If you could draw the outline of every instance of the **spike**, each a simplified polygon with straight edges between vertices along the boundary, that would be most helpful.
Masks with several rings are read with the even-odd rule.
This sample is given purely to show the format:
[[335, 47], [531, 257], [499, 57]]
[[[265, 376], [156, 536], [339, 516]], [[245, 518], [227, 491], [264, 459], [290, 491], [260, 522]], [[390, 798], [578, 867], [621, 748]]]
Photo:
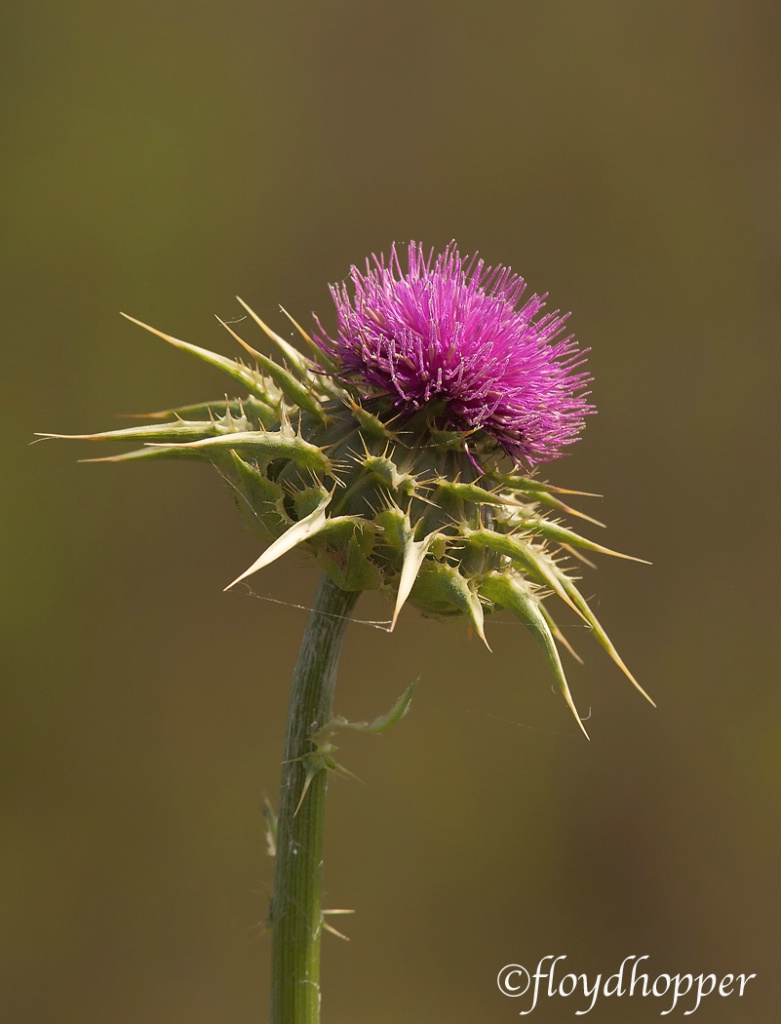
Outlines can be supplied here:
[[218, 322], [230, 333], [232, 337], [252, 355], [263, 369], [279, 388], [291, 404], [314, 415], [323, 422], [324, 416], [321, 406], [310, 390], [303, 386], [291, 373], [275, 362], [257, 351], [243, 340], [228, 324], [217, 317]]
[[330, 461], [320, 448], [306, 441], [300, 436], [286, 436], [279, 432], [243, 431], [180, 444], [149, 445], [155, 447], [182, 450], [202, 450], [208, 453], [234, 450], [242, 451], [254, 456], [269, 459], [288, 458], [309, 469], [329, 475], [334, 471]]
[[596, 569], [597, 565], [584, 555], [583, 552], [568, 544], [561, 544], [561, 549], [571, 556], [592, 569]]
[[211, 365], [219, 369], [241, 383], [257, 397], [272, 406], [276, 404], [267, 392], [267, 382], [261, 375], [240, 363], [171, 336], [125, 313], [120, 313], [123, 317], [166, 341], [175, 347], [194, 355]]
[[268, 797], [265, 797], [263, 803], [263, 815], [266, 821], [266, 836], [267, 852], [269, 856], [274, 857], [276, 854], [278, 830], [278, 821], [276, 812]]
[[571, 579], [562, 574], [561, 583], [577, 612], [589, 625], [598, 641], [618, 667], [622, 670], [629, 680], [638, 691], [652, 706], [656, 707], [655, 703], [634, 677], [621, 658], [588, 604]]
[[204, 460], [209, 457], [203, 451], [193, 447], [189, 444], [179, 445], [162, 445], [158, 446], [150, 444], [142, 448], [110, 456], [83, 459], [77, 460], [81, 463], [117, 463], [148, 459], [187, 459]]
[[521, 506], [521, 503], [512, 500], [496, 492], [489, 491], [473, 483], [462, 483], [442, 478], [433, 481], [434, 486], [456, 498], [469, 502], [502, 506]]
[[394, 630], [399, 615], [411, 591], [430, 546], [437, 533], [431, 533], [422, 541], [413, 541], [409, 518], [407, 515], [405, 518], [408, 529], [403, 537], [403, 564], [399, 580], [397, 596], [393, 615], [390, 630]]
[[244, 300], [237, 296], [237, 300], [253, 320], [273, 343], [277, 346], [291, 365], [303, 376], [308, 375], [307, 360], [297, 349], [271, 329], [250, 307]]
[[39, 434], [35, 435], [45, 438], [96, 441], [158, 442], [167, 443], [187, 442], [187, 438], [194, 440], [202, 440], [237, 432], [232, 427], [220, 425], [219, 421], [200, 420], [202, 421], [177, 421], [160, 425], [154, 424], [120, 429], [90, 434], [65, 435], [61, 434]]
[[[327, 932], [345, 941], [350, 941], [349, 937], [325, 921], [322, 921], [322, 929]], [[348, 911], [323, 911], [323, 914], [328, 913], [333, 913], [350, 912]]]
[[533, 500], [540, 503], [545, 504], [569, 515], [579, 518], [596, 526], [602, 528], [606, 528], [604, 523], [574, 508], [545, 491], [539, 491], [534, 493]]
[[331, 499], [330, 493], [313, 512], [290, 527], [285, 533], [272, 543], [260, 557], [246, 570], [226, 587], [226, 591], [256, 572], [270, 564], [282, 555], [317, 533], [326, 525], [327, 519], [325, 511]]
[[468, 531], [467, 538], [469, 543], [486, 547], [509, 558], [531, 572], [535, 581], [542, 583], [550, 587], [556, 595], [578, 613], [578, 608], [569, 597], [560, 580], [561, 573], [557, 570], [553, 561], [544, 551], [534, 548], [531, 544], [522, 542], [512, 536], [485, 529]]
[[547, 539], [563, 545], [570, 545], [598, 553], [605, 554], [645, 564], [652, 564], [646, 560], [618, 552], [588, 540], [554, 522], [539, 518], [524, 519], [520, 525], [522, 529], [541, 534]]
[[490, 573], [481, 585], [481, 593], [499, 606], [506, 608], [515, 614], [530, 630], [543, 651], [556, 678], [562, 695], [586, 738], [590, 738], [577, 711], [551, 630], [537, 600], [529, 589], [518, 580], [513, 580], [500, 573]]
[[444, 563], [430, 560], [419, 570], [411, 595], [413, 601], [417, 601], [430, 613], [448, 615], [453, 614], [453, 609], [457, 609], [465, 615], [487, 648], [491, 650], [484, 633], [484, 610], [479, 598], [472, 590], [467, 582], [455, 567]]
[[601, 494], [586, 492], [559, 487], [524, 476], [510, 476], [492, 472], [488, 475], [498, 482], [512, 489], [522, 490], [531, 493], [536, 493], [541, 491], [583, 497], [603, 498]]
[[288, 319], [307, 343], [311, 349], [315, 357], [315, 363], [331, 370], [335, 370], [337, 363], [321, 349], [313, 339], [284, 307], [280, 305], [280, 310]]
[[568, 652], [579, 664], [583, 665], [584, 661], [576, 651], [566, 637], [559, 628], [548, 610], [545, 602], [540, 600], [538, 606], [542, 615], [545, 619], [556, 642], [565, 648]]

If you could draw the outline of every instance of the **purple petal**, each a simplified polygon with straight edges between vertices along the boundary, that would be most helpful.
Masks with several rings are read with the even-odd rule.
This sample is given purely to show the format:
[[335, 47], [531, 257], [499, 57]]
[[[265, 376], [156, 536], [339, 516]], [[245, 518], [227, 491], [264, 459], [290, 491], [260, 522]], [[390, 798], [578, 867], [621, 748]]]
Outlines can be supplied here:
[[384, 255], [367, 260], [365, 273], [351, 267], [352, 298], [345, 281], [330, 288], [337, 310], [337, 334], [332, 339], [318, 322], [314, 340], [339, 364], [341, 376], [357, 385], [366, 398], [387, 395], [395, 412], [412, 413], [435, 401], [442, 407], [439, 424], [452, 430], [477, 431], [490, 437], [517, 462], [531, 466], [560, 457], [563, 448], [579, 439], [586, 415], [596, 410], [586, 401], [590, 376], [583, 368], [587, 350], [580, 349], [572, 335], [563, 335], [568, 314], [542, 313], [546, 296], [532, 295], [518, 309], [526, 283], [507, 267], [488, 267], [474, 255], [465, 265], [453, 241], [436, 258], [433, 249], [426, 256], [420, 243], [409, 243], [408, 268], [404, 273], [394, 243], [387, 261]]

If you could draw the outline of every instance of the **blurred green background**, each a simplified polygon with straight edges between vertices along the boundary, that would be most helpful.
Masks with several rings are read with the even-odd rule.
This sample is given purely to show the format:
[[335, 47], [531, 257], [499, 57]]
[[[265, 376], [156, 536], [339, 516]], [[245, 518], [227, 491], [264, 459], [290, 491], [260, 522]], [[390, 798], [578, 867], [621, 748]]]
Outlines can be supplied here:
[[[261, 544], [242, 529], [217, 476], [192, 465], [77, 466], [88, 445], [28, 444], [34, 430], [80, 432], [122, 425], [115, 416], [218, 396], [225, 380], [119, 318], [120, 309], [197, 344], [232, 351], [213, 315], [238, 316], [237, 293], [287, 336], [279, 302], [305, 322], [313, 308], [329, 320], [328, 285], [371, 252], [414, 238], [507, 263], [565, 310], [590, 357], [598, 413], [570, 457], [548, 468], [551, 482], [605, 494], [586, 509], [609, 523], [607, 543], [653, 560], [653, 568], [603, 560], [585, 587], [620, 650], [659, 708], [647, 706], [577, 623], [570, 631], [587, 664], [569, 669], [576, 701], [589, 714], [590, 745], [580, 735], [529, 636], [507, 619], [488, 624], [492, 656], [460, 626], [427, 621], [408, 610], [393, 637], [358, 623], [348, 632], [336, 708], [357, 720], [381, 712], [419, 674], [413, 713], [384, 738], [344, 735], [340, 757], [366, 784], [340, 779], [329, 788], [326, 902], [358, 911], [341, 922], [352, 942], [326, 939], [324, 1024], [513, 1021], [522, 1007], [496, 991], [500, 966], [566, 953], [566, 970], [611, 974], [626, 956], [650, 954], [652, 972], [757, 973], [743, 1000], [713, 998], [690, 1020], [768, 1024], [781, 1007], [778, 576], [778, 208], [779, 22], [777, 5], [753, 0], [325, 3], [40, 2], [6, 6], [2, 37], [3, 131], [2, 608], [0, 1016], [12, 1024], [246, 1024], [267, 1019], [269, 939], [262, 934], [273, 868], [263, 841], [262, 796], [275, 794], [290, 674], [317, 576], [294, 554], [252, 581], [257, 598], [221, 589], [260, 554]], [[601, 1000], [587, 1018], [593, 1024], [656, 1021], [665, 1001]], [[555, 1024], [577, 1020], [575, 1000], [545, 1000], [530, 1019]], [[378, 598], [361, 599], [359, 619], [388, 615]]]

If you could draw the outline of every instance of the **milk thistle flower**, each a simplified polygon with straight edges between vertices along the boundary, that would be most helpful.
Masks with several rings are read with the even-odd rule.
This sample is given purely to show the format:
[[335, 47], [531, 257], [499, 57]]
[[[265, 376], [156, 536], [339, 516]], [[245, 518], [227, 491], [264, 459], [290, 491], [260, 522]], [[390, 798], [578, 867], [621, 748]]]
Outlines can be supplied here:
[[[572, 493], [535, 477], [536, 466], [555, 460], [578, 438], [591, 407], [584, 351], [565, 330], [567, 315], [544, 311], [546, 295], [524, 299], [525, 281], [503, 266], [488, 267], [476, 257], [464, 262], [453, 242], [438, 256], [412, 241], [404, 270], [395, 246], [331, 288], [338, 324], [330, 335], [315, 316], [312, 335], [290, 317], [309, 354], [288, 343], [239, 299], [247, 314], [280, 352], [281, 363], [261, 353], [223, 324], [252, 360], [229, 359], [134, 321], [171, 344], [224, 372], [242, 394], [148, 414], [149, 424], [76, 437], [85, 440], [141, 443], [141, 447], [94, 462], [181, 458], [207, 461], [221, 473], [247, 523], [272, 542], [230, 587], [299, 546], [324, 570], [296, 666], [286, 738], [278, 818], [272, 824], [277, 862], [270, 918], [273, 938], [272, 1024], [315, 1024], [319, 1019], [319, 942], [325, 923], [320, 899], [324, 800], [327, 770], [337, 768], [330, 739], [335, 729], [351, 724], [332, 718], [332, 696], [343, 631], [359, 593], [373, 588], [390, 592], [394, 603], [390, 629], [407, 602], [433, 617], [462, 616], [485, 643], [485, 615], [506, 608], [530, 629], [583, 733], [558, 650], [569, 647], [545, 599], [552, 595], [589, 626], [596, 639], [644, 696], [577, 586], [571, 560], [585, 552], [618, 555], [560, 522], [561, 514], [601, 525], [568, 505]], [[397, 721], [409, 707], [411, 687], [388, 714], [361, 728], [377, 733]]]
[[403, 273], [395, 245], [388, 261], [375, 258], [364, 274], [352, 267], [353, 299], [345, 282], [330, 289], [338, 312], [338, 334], [333, 340], [320, 328], [314, 338], [338, 362], [343, 377], [353, 382], [365, 398], [386, 397], [386, 406], [405, 414], [437, 406], [440, 425], [465, 434], [465, 444], [503, 449], [516, 464], [531, 467], [560, 457], [563, 447], [578, 440], [585, 414], [594, 411], [582, 394], [591, 377], [585, 372], [574, 372], [586, 359], [571, 336], [560, 338], [567, 317], [554, 312], [540, 317], [546, 297], [534, 295], [516, 310], [525, 289], [524, 280], [504, 267], [489, 268], [475, 257], [465, 266], [453, 242], [435, 260], [433, 251], [426, 256], [420, 244], [409, 245], [407, 273]]

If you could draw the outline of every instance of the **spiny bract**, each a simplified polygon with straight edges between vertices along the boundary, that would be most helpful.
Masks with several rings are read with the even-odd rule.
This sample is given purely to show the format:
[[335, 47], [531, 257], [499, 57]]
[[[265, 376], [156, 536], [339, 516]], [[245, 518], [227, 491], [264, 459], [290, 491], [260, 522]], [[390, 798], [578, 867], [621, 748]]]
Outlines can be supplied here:
[[225, 479], [245, 520], [273, 542], [231, 587], [297, 546], [304, 546], [341, 589], [357, 591], [383, 588], [396, 594], [391, 629], [406, 601], [432, 616], [464, 615], [485, 642], [484, 613], [504, 607], [529, 626], [582, 730], [557, 649], [557, 642], [571, 650], [542, 599], [552, 592], [588, 625], [596, 638], [643, 695], [563, 563], [580, 550], [617, 555], [560, 524], [555, 514], [581, 515], [564, 502], [569, 492], [535, 479], [521, 467], [552, 459], [576, 438], [585, 414], [592, 411], [582, 392], [589, 376], [573, 372], [584, 360], [572, 338], [555, 341], [564, 319], [554, 313], [533, 321], [544, 302], [536, 295], [516, 312], [524, 282], [502, 267], [485, 269], [481, 261], [464, 267], [453, 244], [433, 263], [414, 242], [410, 245], [408, 273], [402, 273], [394, 248], [389, 264], [378, 260], [362, 274], [353, 267], [354, 301], [343, 284], [333, 289], [339, 319], [336, 339], [329, 338], [318, 321], [315, 339], [289, 317], [312, 353], [307, 357], [272, 330], [242, 301], [244, 309], [281, 353], [282, 364], [260, 353], [220, 321], [251, 357], [250, 363], [224, 357], [128, 319], [229, 375], [243, 395], [148, 414], [151, 424], [72, 438], [143, 443], [141, 448], [97, 461], [186, 458], [211, 462]]

